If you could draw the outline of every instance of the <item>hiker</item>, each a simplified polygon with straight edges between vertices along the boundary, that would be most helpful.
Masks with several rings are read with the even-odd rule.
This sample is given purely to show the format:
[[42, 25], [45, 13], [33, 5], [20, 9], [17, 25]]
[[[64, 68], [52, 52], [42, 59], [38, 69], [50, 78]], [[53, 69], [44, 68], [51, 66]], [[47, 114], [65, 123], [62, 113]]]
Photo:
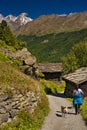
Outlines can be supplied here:
[[84, 94], [82, 90], [81, 88], [80, 90], [78, 83], [73, 91], [73, 102], [75, 109], [75, 113], [76, 115], [80, 113], [80, 106], [81, 106], [83, 102], [83, 98], [82, 95]]

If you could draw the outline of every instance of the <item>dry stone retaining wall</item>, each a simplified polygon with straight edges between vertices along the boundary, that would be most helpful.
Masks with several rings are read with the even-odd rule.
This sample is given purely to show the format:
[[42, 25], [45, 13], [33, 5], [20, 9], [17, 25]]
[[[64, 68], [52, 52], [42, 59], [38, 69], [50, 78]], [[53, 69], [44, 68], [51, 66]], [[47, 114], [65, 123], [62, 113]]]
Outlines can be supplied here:
[[31, 93], [30, 91], [26, 93], [26, 95], [21, 94], [20, 92], [16, 93], [12, 96], [8, 96], [10, 95], [7, 93], [0, 94], [0, 125], [2, 125], [2, 124], [10, 121], [16, 117], [17, 117], [18, 112], [23, 109], [27, 110], [29, 113], [33, 113], [35, 109], [37, 106], [37, 104], [39, 100], [39, 92], [36, 94], [32, 92]]

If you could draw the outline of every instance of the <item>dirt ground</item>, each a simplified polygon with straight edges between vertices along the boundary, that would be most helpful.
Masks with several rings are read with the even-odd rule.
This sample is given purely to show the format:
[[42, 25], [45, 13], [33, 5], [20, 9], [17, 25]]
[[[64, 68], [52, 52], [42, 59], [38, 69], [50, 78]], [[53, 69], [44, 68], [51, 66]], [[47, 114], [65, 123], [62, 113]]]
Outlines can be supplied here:
[[[85, 123], [82, 118], [80, 114], [76, 115], [75, 116], [75, 111], [73, 106], [70, 102], [65, 99], [63, 94], [61, 94], [63, 93], [59, 94], [55, 96], [51, 95], [47, 95], [48, 99], [49, 99], [49, 103], [50, 107], [51, 110], [49, 114], [46, 118], [42, 127], [40, 130], [87, 130], [87, 125], [86, 127]], [[64, 105], [68, 107], [69, 114], [66, 114], [65, 117], [62, 117], [61, 109], [61, 105]]]

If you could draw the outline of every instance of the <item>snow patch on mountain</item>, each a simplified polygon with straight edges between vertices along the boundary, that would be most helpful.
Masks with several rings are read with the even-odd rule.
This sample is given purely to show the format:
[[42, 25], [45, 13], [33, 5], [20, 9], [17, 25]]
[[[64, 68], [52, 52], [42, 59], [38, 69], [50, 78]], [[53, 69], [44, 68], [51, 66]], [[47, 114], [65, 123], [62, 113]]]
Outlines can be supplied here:
[[18, 17], [11, 15], [9, 15], [4, 18], [7, 22], [13, 21], [14, 23], [15, 21], [17, 18]]
[[1, 24], [2, 20], [6, 20], [7, 23], [13, 22], [18, 23], [21, 25], [24, 25], [29, 22], [33, 20], [34, 19], [32, 19], [29, 17], [27, 17], [27, 13], [21, 13], [20, 15], [16, 16], [11, 15], [11, 14], [5, 17], [1, 14], [0, 15], [0, 22]]
[[4, 18], [4, 17], [1, 13], [0, 16], [0, 24]]
[[27, 13], [22, 13], [17, 17], [16, 22], [20, 21], [18, 22], [22, 23], [20, 24], [23, 25], [31, 21], [32, 21], [32, 19], [28, 17], [27, 18]]

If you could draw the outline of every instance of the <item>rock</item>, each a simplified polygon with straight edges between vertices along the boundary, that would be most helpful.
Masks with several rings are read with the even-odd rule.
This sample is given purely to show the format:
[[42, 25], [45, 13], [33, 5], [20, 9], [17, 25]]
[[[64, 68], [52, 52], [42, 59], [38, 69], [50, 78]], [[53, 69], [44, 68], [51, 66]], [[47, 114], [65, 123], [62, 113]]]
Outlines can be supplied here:
[[6, 109], [5, 108], [1, 108], [0, 110], [0, 114], [5, 114], [6, 113]]
[[3, 93], [5, 94], [1, 94], [0, 97], [0, 102], [3, 101], [7, 100], [9, 97], [7, 93]]
[[6, 49], [2, 49], [3, 52], [13, 61], [17, 60], [21, 61], [22, 65], [21, 69], [22, 71], [23, 72], [28, 75], [34, 76], [36, 78], [37, 77], [36, 74], [37, 64], [36, 66], [37, 62], [36, 64], [37, 61], [35, 56], [30, 53], [27, 49], [28, 48], [24, 48], [21, 50], [17, 50], [19, 51], [14, 52], [11, 50]]
[[21, 59], [19, 60], [23, 61], [23, 64], [26, 65], [32, 65], [36, 63], [36, 59], [35, 56], [32, 55], [27, 49], [28, 48], [25, 48], [21, 50], [16, 52], [15, 57]]
[[4, 124], [3, 123], [8, 121], [9, 115], [9, 113], [4, 113], [6, 114], [0, 114], [0, 124]]
[[14, 118], [18, 113], [18, 110], [14, 109], [13, 109], [9, 112], [10, 114], [10, 118]]
[[[29, 91], [24, 95], [20, 93], [22, 92], [15, 91], [15, 89], [13, 89], [13, 95], [12, 97], [8, 98], [7, 94], [5, 93], [4, 93], [0, 95], [1, 99], [0, 106], [0, 123], [1, 125], [5, 123], [9, 122], [9, 118], [11, 122], [11, 120], [12, 120], [16, 117], [17, 117], [19, 111], [23, 110], [27, 110], [28, 112], [32, 114], [35, 110], [39, 101], [40, 96], [39, 89], [39, 85], [38, 88], [36, 92]], [[15, 94], [14, 91], [16, 92]], [[17, 94], [18, 93], [20, 94]]]

